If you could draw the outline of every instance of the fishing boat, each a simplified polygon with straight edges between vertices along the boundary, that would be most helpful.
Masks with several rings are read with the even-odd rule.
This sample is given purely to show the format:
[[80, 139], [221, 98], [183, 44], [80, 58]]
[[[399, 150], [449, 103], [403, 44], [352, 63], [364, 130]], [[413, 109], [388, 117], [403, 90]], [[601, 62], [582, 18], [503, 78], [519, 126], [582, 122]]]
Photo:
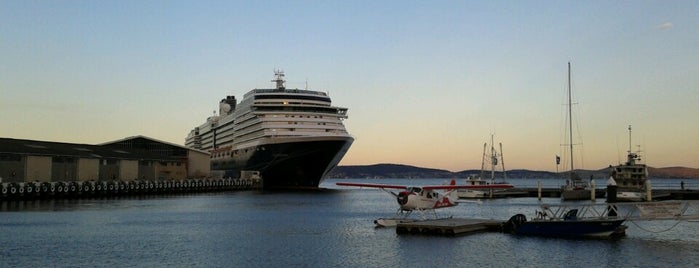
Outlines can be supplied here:
[[[561, 196], [562, 200], [584, 200], [591, 199], [591, 190], [587, 182], [586, 182], [575, 173], [573, 157], [573, 146], [572, 123], [572, 107], [571, 84], [571, 69], [570, 62], [568, 62], [568, 114], [568, 129], [569, 139], [568, 143], [570, 155], [570, 164], [569, 179], [566, 180], [566, 184], [561, 187]], [[560, 157], [556, 156], [557, 166], [560, 162]]]
[[640, 150], [637, 152], [632, 152], [631, 141], [631, 124], [628, 128], [629, 134], [629, 149], [627, 152], [627, 161], [623, 164], [619, 164], [612, 169], [612, 173], [609, 179], [610, 183], [617, 186], [616, 202], [632, 202], [647, 201], [647, 188], [650, 183], [648, 173], [648, 169], [646, 165], [641, 163]]
[[565, 205], [542, 205], [540, 210], [535, 210], [535, 216], [528, 220], [524, 214], [517, 214], [513, 216], [504, 224], [503, 229], [506, 232], [519, 235], [571, 238], [618, 238], [624, 236], [627, 226], [623, 225], [625, 218], [619, 216], [615, 206], [608, 206], [605, 208], [588, 204], [575, 206]]
[[[477, 186], [484, 186], [494, 184], [499, 184], [510, 185], [507, 181], [502, 152], [502, 143], [500, 143], [500, 151], [497, 151], [494, 147], [493, 136], [491, 133], [491, 146], [489, 155], [486, 151], [488, 143], [484, 143], [484, 146], [482, 158], [482, 163], [480, 176], [473, 174], [468, 176], [465, 180], [466, 185]], [[496, 193], [506, 191], [503, 189], [494, 189], [458, 189], [457, 194], [459, 198], [468, 199], [492, 198], [501, 195], [496, 195]], [[502, 168], [502, 181], [496, 181], [496, 172], [495, 170], [499, 162]], [[485, 179], [485, 169], [486, 163], [490, 165], [490, 179]]]

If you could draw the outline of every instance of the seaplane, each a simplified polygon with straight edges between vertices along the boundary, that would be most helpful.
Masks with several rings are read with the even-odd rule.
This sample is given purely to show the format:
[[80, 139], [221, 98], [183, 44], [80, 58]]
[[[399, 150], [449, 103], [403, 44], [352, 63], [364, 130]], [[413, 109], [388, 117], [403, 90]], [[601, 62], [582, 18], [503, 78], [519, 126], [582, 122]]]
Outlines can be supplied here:
[[[398, 217], [390, 218], [381, 218], [374, 221], [377, 227], [386, 227], [395, 226], [399, 223], [410, 222], [418, 220], [413, 218], [407, 218], [412, 212], [417, 211], [420, 215], [421, 220], [425, 219], [425, 212], [430, 211], [434, 212], [434, 217], [437, 218], [436, 209], [451, 207], [458, 205], [458, 201], [457, 189], [498, 189], [513, 188], [511, 184], [466, 185], [456, 185], [455, 180], [452, 179], [450, 184], [446, 185], [411, 186], [367, 183], [361, 183], [339, 182], [335, 185], [345, 186], [379, 188], [396, 198], [399, 207], [396, 213]], [[391, 189], [400, 190], [395, 194]], [[435, 190], [444, 190], [443, 193]]]

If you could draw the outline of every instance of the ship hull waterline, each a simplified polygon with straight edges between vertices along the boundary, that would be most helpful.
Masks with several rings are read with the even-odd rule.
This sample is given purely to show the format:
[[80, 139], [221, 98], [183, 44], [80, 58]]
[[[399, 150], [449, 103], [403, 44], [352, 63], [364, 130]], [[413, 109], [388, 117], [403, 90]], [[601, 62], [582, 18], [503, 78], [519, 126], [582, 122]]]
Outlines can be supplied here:
[[325, 139], [271, 143], [254, 146], [234, 154], [227, 158], [212, 160], [211, 165], [212, 173], [225, 178], [238, 178], [241, 171], [259, 171], [263, 182], [263, 189], [267, 190], [278, 189], [316, 189], [328, 173], [337, 165], [347, 152], [354, 140], [351, 136], [334, 139]]

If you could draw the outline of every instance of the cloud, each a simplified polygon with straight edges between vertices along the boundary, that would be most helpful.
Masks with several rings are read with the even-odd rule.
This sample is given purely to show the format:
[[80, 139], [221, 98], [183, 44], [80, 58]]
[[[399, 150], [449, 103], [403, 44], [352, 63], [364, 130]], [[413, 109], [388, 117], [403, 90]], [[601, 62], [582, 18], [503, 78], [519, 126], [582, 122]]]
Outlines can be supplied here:
[[667, 22], [660, 24], [655, 27], [657, 29], [665, 30], [673, 28], [674, 25], [670, 22]]

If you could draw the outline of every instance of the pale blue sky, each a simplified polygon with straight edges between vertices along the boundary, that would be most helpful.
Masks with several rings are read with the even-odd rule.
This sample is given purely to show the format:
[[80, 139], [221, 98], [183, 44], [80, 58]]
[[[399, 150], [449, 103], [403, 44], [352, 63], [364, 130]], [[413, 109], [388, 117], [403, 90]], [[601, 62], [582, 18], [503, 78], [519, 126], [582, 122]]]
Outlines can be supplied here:
[[225, 95], [241, 96], [254, 87], [270, 87], [274, 68], [286, 70], [289, 87], [303, 88], [307, 79], [310, 88], [330, 92], [334, 104], [350, 108], [346, 126], [357, 139], [341, 164], [397, 163], [454, 170], [480, 168], [482, 147], [493, 132], [504, 147], [506, 168], [555, 170], [554, 155], [562, 154], [567, 62], [572, 61], [576, 126], [576, 167], [595, 169], [622, 162], [628, 147], [627, 125], [634, 125], [634, 145], [640, 145], [647, 164], [654, 167], [681, 166], [699, 167], [699, 1], [220, 1], [0, 1], [0, 137], [83, 143], [100, 143], [140, 134], [182, 145], [187, 132], [210, 116]]

